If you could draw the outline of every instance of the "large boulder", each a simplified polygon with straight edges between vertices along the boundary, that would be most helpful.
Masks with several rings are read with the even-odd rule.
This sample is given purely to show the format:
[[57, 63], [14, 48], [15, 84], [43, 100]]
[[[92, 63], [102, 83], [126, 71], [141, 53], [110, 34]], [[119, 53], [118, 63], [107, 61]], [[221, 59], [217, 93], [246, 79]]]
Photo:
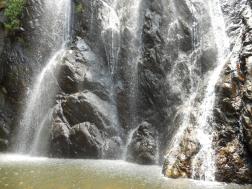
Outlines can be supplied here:
[[62, 60], [57, 66], [56, 70], [58, 71], [57, 78], [60, 87], [64, 93], [71, 94], [76, 93], [80, 91], [87, 90], [91, 91], [101, 98], [105, 100], [109, 100], [110, 96], [108, 88], [108, 84], [101, 78], [107, 77], [105, 74], [104, 76], [98, 66], [95, 65], [99, 63], [99, 61], [96, 56], [89, 47], [83, 39], [77, 37], [71, 49], [66, 51]]
[[59, 119], [57, 119], [53, 121], [52, 125], [51, 138], [50, 155], [54, 157], [68, 157], [71, 155], [69, 154], [70, 148], [70, 144], [69, 135], [70, 133], [69, 128], [68, 128], [66, 123]]
[[155, 131], [152, 126], [152, 125], [147, 122], [144, 122], [139, 125], [137, 129], [133, 134], [132, 138], [127, 148], [127, 160], [132, 162], [136, 162], [140, 164], [155, 164], [158, 160], [157, 161], [158, 153], [158, 147], [156, 135]]
[[[64, 101], [65, 96], [58, 95], [58, 104], [54, 108], [53, 119], [51, 129], [50, 154], [53, 157], [81, 158], [96, 158], [115, 159], [119, 159], [122, 153], [121, 149], [122, 143], [121, 139], [115, 132], [112, 128], [97, 128], [95, 124], [86, 121], [76, 124], [70, 124], [65, 116], [60, 99]], [[83, 117], [88, 121], [88, 114], [87, 117]], [[82, 112], [83, 116], [87, 112]]]
[[83, 89], [83, 84], [85, 77], [85, 76], [87, 73], [87, 66], [83, 63], [85, 62], [76, 61], [76, 58], [77, 52], [70, 50], [71, 51], [67, 51], [62, 62], [61, 63], [57, 65], [59, 70], [58, 78], [58, 82], [60, 87], [64, 92], [69, 93], [74, 93], [78, 92], [82, 87]]
[[107, 102], [102, 100], [96, 95], [89, 91], [84, 91], [79, 93], [78, 93], [67, 96], [63, 102], [62, 103], [63, 112], [70, 125], [75, 125], [84, 122], [89, 122], [95, 124], [98, 128], [102, 130], [103, 129], [115, 125], [112, 112], [113, 110], [113, 106]]
[[102, 156], [102, 152], [104, 141], [101, 133], [97, 127], [95, 125], [88, 122], [84, 122], [76, 125], [72, 127], [70, 131], [71, 149], [73, 156], [73, 157], [80, 158], [101, 158]]

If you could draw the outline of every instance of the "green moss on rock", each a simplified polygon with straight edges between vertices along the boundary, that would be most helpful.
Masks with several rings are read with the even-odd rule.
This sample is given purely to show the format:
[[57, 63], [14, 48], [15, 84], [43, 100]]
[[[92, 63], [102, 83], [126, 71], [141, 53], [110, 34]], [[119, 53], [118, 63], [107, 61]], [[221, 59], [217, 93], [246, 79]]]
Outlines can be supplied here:
[[5, 28], [8, 30], [12, 31], [19, 28], [21, 26], [21, 22], [20, 17], [22, 15], [23, 9], [25, 5], [25, 0], [6, 0], [6, 4], [5, 13], [4, 13], [6, 17], [7, 20], [5, 24]]
[[75, 7], [75, 9], [76, 13], [80, 13], [84, 12], [84, 7], [82, 3], [78, 3]]

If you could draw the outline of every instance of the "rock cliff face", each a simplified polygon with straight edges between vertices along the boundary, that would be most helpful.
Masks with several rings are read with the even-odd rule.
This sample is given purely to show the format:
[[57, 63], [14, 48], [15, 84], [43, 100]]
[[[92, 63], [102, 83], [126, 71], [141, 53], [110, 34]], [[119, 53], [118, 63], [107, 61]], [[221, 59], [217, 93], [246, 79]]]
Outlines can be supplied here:
[[[250, 108], [250, 79], [251, 75], [250, 68], [250, 61], [251, 51], [250, 47], [251, 41], [250, 35], [251, 25], [251, 3], [248, 1], [234, 1], [221, 1], [222, 10], [225, 17], [227, 32], [231, 45], [231, 51], [230, 56], [226, 58], [226, 63], [218, 83], [216, 86], [216, 97], [213, 115], [212, 125], [214, 136], [212, 146], [215, 152], [215, 179], [218, 181], [244, 183], [252, 183], [251, 155], [250, 146], [251, 139], [250, 126], [251, 121]], [[184, 137], [181, 142], [179, 149], [174, 152], [177, 154], [177, 161], [172, 167], [168, 166], [169, 162], [165, 161], [163, 170], [164, 174], [170, 177], [191, 177], [193, 172], [192, 167], [192, 160], [201, 147], [198, 142], [193, 136], [195, 136], [193, 126], [189, 126], [187, 130], [184, 133]]]
[[[251, 42], [250, 32], [252, 28], [251, 21], [251, 3], [244, 1], [239, 2], [235, 1], [231, 1], [223, 3], [223, 10], [227, 17], [231, 18], [227, 24], [228, 26], [228, 33], [230, 37], [232, 45], [232, 54], [224, 70], [220, 81], [217, 87], [218, 98], [216, 101], [215, 115], [216, 119], [216, 123], [215, 127], [216, 131], [215, 136], [215, 143], [217, 171], [216, 176], [217, 180], [242, 183], [247, 182], [252, 183], [252, 171], [250, 163], [252, 158], [250, 149], [251, 131], [250, 124], [251, 120], [250, 109], [250, 103], [251, 103], [249, 95], [251, 79], [250, 62], [251, 51], [250, 46]], [[235, 174], [230, 174], [230, 170], [235, 170]], [[234, 9], [230, 7], [236, 7]]]
[[[104, 29], [103, 22], [107, 18], [104, 11], [112, 11], [108, 6], [110, 2], [94, 0], [73, 0], [72, 27], [72, 40], [62, 59], [57, 65], [58, 72], [57, 77], [58, 91], [52, 108], [53, 112], [52, 120], [48, 121], [50, 128], [50, 142], [48, 154], [52, 157], [125, 159], [142, 164], [162, 163], [168, 145], [185, 118], [190, 119], [191, 123], [186, 129], [178, 146], [171, 154], [177, 158], [175, 164], [171, 167], [167, 166], [166, 158], [163, 171], [166, 176], [175, 178], [180, 177], [192, 177], [192, 159], [199, 151], [201, 147], [195, 136], [195, 123], [197, 108], [185, 109], [188, 103], [195, 102], [194, 108], [202, 100], [208, 74], [215, 66], [217, 52], [212, 31], [208, 7], [200, 1], [194, 1], [193, 5], [184, 0], [151, 0], [139, 1], [136, 34], [131, 28], [130, 14], [122, 8], [129, 7], [132, 2], [117, 1], [116, 14], [121, 23], [130, 23], [120, 25], [119, 32], [111, 29]], [[212, 124], [214, 135], [213, 147], [216, 155], [216, 180], [228, 182], [251, 183], [252, 179], [250, 163], [252, 156], [252, 114], [251, 110], [252, 74], [251, 68], [252, 60], [252, 36], [251, 6], [250, 1], [222, 0], [221, 3], [231, 44], [231, 52], [216, 88], [217, 97], [214, 108], [214, 119]], [[58, 45], [57, 38], [50, 37], [47, 28], [41, 28], [42, 16], [45, 12], [44, 2], [28, 0], [22, 17], [23, 27], [22, 31], [18, 31], [15, 36], [7, 35], [2, 26], [4, 9], [0, 11], [0, 151], [7, 150], [15, 138], [15, 130], [20, 118], [30, 86], [45, 63], [52, 54], [53, 47]], [[42, 35], [47, 35], [44, 41], [36, 40]]]

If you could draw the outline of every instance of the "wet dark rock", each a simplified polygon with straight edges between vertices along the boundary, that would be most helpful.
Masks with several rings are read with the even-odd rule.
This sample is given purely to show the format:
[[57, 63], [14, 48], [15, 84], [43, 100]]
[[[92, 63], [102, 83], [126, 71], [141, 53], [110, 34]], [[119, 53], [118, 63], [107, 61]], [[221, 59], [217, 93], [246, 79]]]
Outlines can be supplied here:
[[142, 164], [154, 164], [157, 160], [157, 152], [158, 154], [157, 148], [158, 148], [157, 144], [157, 140], [155, 131], [152, 126], [152, 125], [146, 122], [144, 122], [139, 125], [137, 130], [135, 131], [133, 135], [130, 143], [127, 150], [127, 160], [129, 161], [136, 162]]
[[200, 61], [201, 69], [201, 73], [203, 74], [207, 72], [208, 71], [213, 69], [217, 59], [216, 55], [217, 53], [216, 48], [217, 47], [213, 48], [211, 46], [203, 50], [201, 57], [199, 61]]
[[122, 153], [122, 146], [123, 144], [121, 138], [117, 136], [111, 138], [107, 138], [104, 142], [103, 149], [103, 158], [108, 159], [121, 159]]
[[74, 41], [73, 45], [70, 50], [66, 52], [65, 57], [62, 63], [58, 65], [59, 74], [58, 78], [59, 84], [64, 92], [69, 94], [74, 93], [85, 90], [89, 90], [98, 96], [102, 99], [106, 101], [110, 101], [110, 91], [109, 93], [110, 88], [109, 84], [106, 82], [108, 75], [104, 74], [102, 69], [99, 64], [103, 63], [90, 48], [83, 38], [79, 38], [81, 37], [77, 37]]
[[61, 64], [59, 64], [59, 71], [58, 80], [60, 87], [64, 92], [69, 93], [74, 93], [78, 92], [82, 87], [83, 89], [83, 85], [87, 68], [83, 62], [77, 62], [75, 57], [75, 53], [77, 53], [73, 51], [69, 51], [65, 56], [65, 58]]
[[178, 35], [182, 36], [184, 36], [179, 39], [179, 47], [181, 50], [186, 52], [191, 50], [193, 47], [193, 43], [191, 42], [192, 40], [192, 35], [191, 31], [189, 27], [186, 23], [181, 20], [179, 20], [178, 29]]
[[[116, 159], [120, 158], [122, 152], [121, 149], [122, 143], [121, 138], [117, 136], [117, 132], [112, 127], [107, 129], [103, 128], [97, 128], [95, 124], [88, 122], [92, 116], [95, 118], [96, 114], [90, 116], [90, 111], [88, 108], [89, 114], [85, 116], [86, 112], [80, 112], [80, 116], [84, 115], [82, 119], [87, 121], [76, 124], [69, 123], [62, 107], [64, 103], [65, 98], [66, 97], [62, 96], [58, 98], [59, 102], [54, 108], [53, 120], [52, 125], [51, 135], [50, 150], [50, 156], [55, 157], [63, 158], [61, 157], [74, 158], [95, 158]], [[78, 115], [74, 115], [75, 118]]]
[[70, 127], [66, 120], [65, 119], [63, 113], [63, 111], [60, 105], [59, 105], [55, 107], [53, 115], [52, 127], [51, 131], [50, 148], [50, 152], [51, 156], [56, 157], [70, 157], [70, 141], [69, 137], [70, 133]]
[[[199, 151], [201, 147], [199, 143], [195, 137], [195, 132], [194, 128], [188, 128], [184, 133], [183, 137], [180, 142], [177, 149], [173, 149], [175, 150], [167, 152], [166, 158], [165, 158], [162, 171], [165, 176], [172, 178], [191, 178], [192, 174], [192, 169], [191, 164], [192, 166], [192, 161], [195, 156]], [[178, 144], [173, 144], [176, 145]], [[177, 158], [175, 159], [172, 158]]]
[[[252, 116], [251, 101], [248, 97], [247, 99], [247, 95], [249, 92], [249, 88], [245, 88], [245, 92], [246, 91], [244, 94], [246, 98], [245, 103], [246, 101], [246, 107], [244, 107], [244, 111], [242, 117], [242, 123], [244, 127], [244, 131], [246, 142], [246, 144], [250, 153], [252, 153]], [[249, 80], [248, 82], [250, 83]]]
[[102, 135], [98, 128], [94, 125], [88, 122], [84, 122], [79, 124], [72, 127], [70, 131], [71, 149], [73, 156], [77, 158], [101, 158], [102, 156], [102, 150], [104, 142]]
[[9, 144], [8, 140], [0, 139], [0, 151], [4, 151], [7, 150], [8, 146], [8, 142]]
[[[164, 123], [168, 118], [166, 117], [167, 97], [168, 92], [165, 80], [166, 80], [166, 72], [165, 68], [169, 62], [165, 60], [163, 52], [164, 46], [164, 42], [162, 30], [164, 26], [162, 26], [162, 17], [164, 13], [164, 8], [159, 1], [154, 1], [156, 2], [151, 3], [144, 13], [143, 18], [143, 31], [142, 35], [143, 45], [142, 57], [141, 61], [138, 65], [138, 84], [137, 88], [138, 88], [137, 98], [139, 99], [137, 102], [137, 112], [138, 120], [144, 120], [148, 121], [151, 125], [158, 125], [157, 129], [159, 133], [163, 133], [159, 136], [160, 138], [160, 151], [162, 151], [165, 144], [165, 140], [161, 139], [167, 134], [165, 130], [163, 130], [166, 127]], [[162, 130], [165, 132], [159, 132]]]
[[128, 107], [129, 99], [126, 92], [126, 89], [121, 86], [117, 86], [116, 91], [117, 101], [117, 105], [118, 111], [121, 113], [117, 116], [119, 116], [120, 123], [123, 129], [124, 127], [126, 130], [131, 126], [128, 120], [130, 116], [130, 108]]
[[[248, 159], [244, 158], [244, 147], [237, 138], [229, 142], [226, 142], [226, 145], [217, 149], [216, 152], [216, 166], [218, 167], [218, 171], [216, 173], [216, 179], [219, 181], [226, 182], [230, 182], [245, 183], [250, 182], [251, 176], [251, 172], [248, 167]], [[237, 174], [232, 173], [233, 170]]]
[[0, 109], [0, 151], [2, 151], [7, 150], [9, 143], [10, 136], [11, 132], [12, 125], [11, 124], [13, 120], [13, 116], [12, 113], [8, 107], [8, 106], [6, 103], [5, 106], [1, 106], [0, 104], [1, 111]]
[[0, 129], [0, 138], [8, 138], [8, 137], [10, 133], [10, 127], [9, 129], [8, 125], [5, 124], [7, 124], [5, 120], [0, 120], [0, 126], [1, 124]]
[[71, 125], [80, 124], [78, 123], [86, 122], [90, 122], [96, 125], [99, 129], [103, 129], [112, 124], [111, 120], [107, 111], [112, 109], [112, 106], [107, 102], [100, 99], [99, 97], [92, 93], [88, 91], [82, 91], [84, 92], [74, 94], [66, 97], [65, 101], [62, 104], [63, 111], [66, 118]]
[[[244, 64], [246, 64], [246, 59], [251, 56], [250, 53], [250, 42], [249, 32], [245, 32], [241, 33], [242, 37], [236, 37], [231, 33], [239, 31], [239, 27], [233, 30], [230, 34], [233, 41], [234, 48], [230, 60], [231, 64], [236, 64], [236, 68], [232, 68], [229, 62], [225, 67], [222, 74], [221, 81], [218, 85], [216, 90], [218, 97], [216, 101], [216, 109], [220, 108], [219, 114], [215, 114], [217, 132], [215, 134], [216, 165], [217, 168], [216, 173], [216, 178], [218, 181], [242, 183], [252, 183], [252, 170], [249, 162], [251, 161], [250, 148], [250, 124], [251, 120], [250, 115], [250, 73], [245, 69]], [[226, 12], [226, 16], [231, 16], [236, 22], [241, 18], [236, 18], [233, 9], [230, 13]], [[245, 16], [243, 16], [245, 26], [241, 24], [240, 27], [249, 28], [249, 22]], [[235, 0], [228, 3], [225, 9], [234, 5]], [[236, 11], [241, 11], [240, 5], [236, 4], [237, 8]], [[243, 10], [247, 11], [252, 8], [247, 7]], [[229, 174], [234, 170], [233, 174]]]
[[4, 71], [5, 73], [2, 83], [3, 83], [6, 90], [8, 94], [8, 100], [12, 101], [10, 102], [17, 105], [21, 103], [22, 103], [27, 87], [28, 79], [26, 74], [29, 74], [30, 72], [29, 68], [28, 68], [24, 65], [11, 65], [10, 61], [9, 64], [6, 66]]
[[0, 13], [0, 56], [4, 47], [4, 40], [6, 35], [4, 30], [2, 26], [2, 22], [3, 24], [2, 20], [2, 16], [3, 12], [1, 10]]
[[216, 87], [216, 92], [222, 96], [224, 96], [228, 98], [230, 98], [235, 95], [236, 95], [235, 92], [236, 91], [233, 85], [233, 83], [225, 82], [221, 83], [218, 83]]

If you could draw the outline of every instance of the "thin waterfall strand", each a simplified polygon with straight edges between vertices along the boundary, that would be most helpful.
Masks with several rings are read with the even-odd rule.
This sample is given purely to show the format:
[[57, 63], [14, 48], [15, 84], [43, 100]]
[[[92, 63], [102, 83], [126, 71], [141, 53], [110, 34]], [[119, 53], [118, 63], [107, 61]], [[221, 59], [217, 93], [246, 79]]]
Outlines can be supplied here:
[[[52, 49], [52, 51], [56, 52], [48, 62], [36, 79], [32, 89], [27, 99], [27, 102], [23, 116], [18, 129], [17, 138], [14, 145], [14, 151], [20, 153], [35, 153], [35, 155], [47, 154], [45, 152], [39, 152], [33, 149], [35, 144], [35, 147], [38, 143], [38, 139], [43, 130], [43, 127], [47, 127], [48, 124], [44, 125], [43, 123], [47, 123], [46, 118], [50, 109], [53, 104], [54, 98], [57, 88], [56, 73], [54, 73], [56, 64], [58, 63], [63, 56], [66, 46], [67, 42], [70, 38], [70, 26], [71, 4], [71, 0], [62, 0], [55, 2], [51, 0], [47, 0], [45, 3], [46, 7], [46, 11], [50, 11], [55, 13], [53, 20], [54, 22], [52, 25], [52, 31], [55, 31], [54, 35], [57, 35], [61, 37], [60, 44], [58, 49]], [[58, 30], [58, 24], [63, 25], [63, 27], [61, 31]], [[52, 22], [51, 18], [47, 18], [48, 22]], [[47, 145], [42, 143], [44, 142], [41, 141], [40, 145]], [[47, 149], [44, 146], [43, 149]]]
[[[215, 181], [215, 152], [213, 148], [213, 129], [211, 124], [214, 120], [213, 119], [213, 110], [216, 96], [215, 91], [215, 87], [219, 79], [221, 73], [226, 63], [225, 59], [227, 58], [229, 51], [228, 52], [229, 46], [229, 41], [225, 31], [225, 24], [219, 0], [213, 0], [209, 2], [210, 14], [216, 45], [218, 51], [217, 62], [217, 66], [214, 70], [209, 79], [209, 82], [206, 91], [205, 96], [199, 110], [200, 114], [198, 117], [197, 123], [198, 127], [196, 136], [199, 142], [200, 142], [201, 148], [199, 152], [195, 157], [192, 163], [193, 173], [192, 177], [195, 178], [198, 176], [204, 180]], [[200, 160], [202, 161], [201, 165], [198, 169], [198, 161]]]

